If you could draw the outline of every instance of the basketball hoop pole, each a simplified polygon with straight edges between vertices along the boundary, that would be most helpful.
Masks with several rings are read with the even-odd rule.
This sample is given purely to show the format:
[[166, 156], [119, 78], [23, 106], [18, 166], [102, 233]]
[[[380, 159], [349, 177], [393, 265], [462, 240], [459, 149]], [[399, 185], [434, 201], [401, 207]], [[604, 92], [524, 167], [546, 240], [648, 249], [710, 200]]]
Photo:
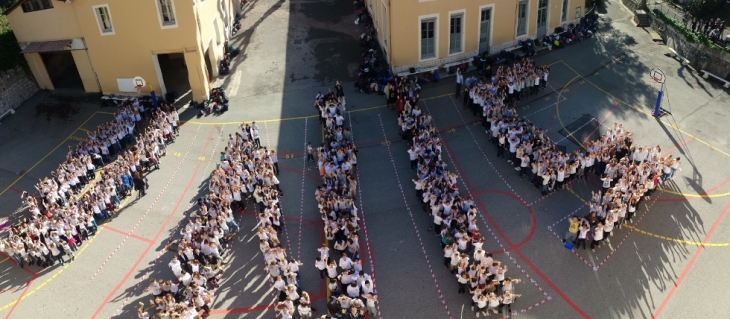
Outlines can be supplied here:
[[654, 69], [651, 71], [653, 80], [660, 83], [660, 88], [658, 92], [657, 98], [654, 111], [652, 113], [653, 116], [657, 118], [661, 117], [662, 113], [661, 110], [661, 103], [663, 95], [663, 91], [665, 80], [664, 73], [659, 69]]

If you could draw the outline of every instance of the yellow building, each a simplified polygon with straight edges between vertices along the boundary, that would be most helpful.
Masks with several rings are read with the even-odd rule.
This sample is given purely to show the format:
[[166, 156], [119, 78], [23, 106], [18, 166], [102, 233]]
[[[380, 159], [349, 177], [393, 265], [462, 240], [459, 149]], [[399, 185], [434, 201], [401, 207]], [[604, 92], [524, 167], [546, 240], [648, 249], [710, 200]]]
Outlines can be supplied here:
[[579, 21], [583, 14], [585, 0], [366, 0], [366, 5], [373, 18], [373, 23], [378, 31], [378, 38], [387, 60], [396, 74], [412, 68], [432, 69], [468, 60], [479, 53], [487, 51], [492, 54], [517, 46], [519, 40], [541, 38], [546, 34], [552, 34], [556, 27]]
[[87, 92], [135, 94], [134, 77], [142, 77], [148, 83], [140, 92], [144, 94], [154, 89], [157, 93], [177, 90], [179, 96], [191, 90], [192, 98], [198, 100], [209, 93], [211, 79], [218, 75], [217, 65], [224, 55], [224, 43], [228, 39], [235, 14], [240, 8], [240, 0], [20, 0], [5, 12], [36, 81], [42, 89], [52, 90], [63, 87], [80, 88]]

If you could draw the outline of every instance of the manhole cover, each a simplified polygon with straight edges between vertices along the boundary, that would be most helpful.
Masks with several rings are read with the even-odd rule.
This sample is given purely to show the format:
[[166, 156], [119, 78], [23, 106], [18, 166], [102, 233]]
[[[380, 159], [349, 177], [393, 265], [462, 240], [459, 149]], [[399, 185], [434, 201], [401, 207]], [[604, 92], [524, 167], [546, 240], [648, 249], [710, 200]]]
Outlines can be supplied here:
[[22, 176], [28, 173], [27, 172], [26, 170], [20, 170], [17, 174], [17, 175]]
[[300, 39], [296, 39], [298, 40], [294, 40], [294, 44], [301, 44], [302, 42], [302, 40]]

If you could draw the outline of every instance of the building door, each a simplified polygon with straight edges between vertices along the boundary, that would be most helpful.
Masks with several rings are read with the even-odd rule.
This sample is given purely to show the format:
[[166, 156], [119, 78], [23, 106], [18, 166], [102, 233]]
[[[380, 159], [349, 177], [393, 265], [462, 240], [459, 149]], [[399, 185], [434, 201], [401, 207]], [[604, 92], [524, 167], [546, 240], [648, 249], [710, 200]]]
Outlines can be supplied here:
[[488, 52], [490, 45], [490, 32], [491, 12], [491, 8], [486, 8], [481, 10], [480, 17], [480, 24], [479, 49], [479, 53]]
[[547, 20], [548, 0], [539, 0], [537, 15], [537, 28], [536, 37], [539, 38], [543, 37], [547, 32]]
[[55, 52], [44, 52], [40, 54], [49, 76], [55, 89], [84, 89], [82, 81], [71, 51], [59, 51]]
[[517, 24], [516, 36], [521, 36], [526, 34], [527, 30], [527, 17], [528, 1], [524, 0], [518, 3]]

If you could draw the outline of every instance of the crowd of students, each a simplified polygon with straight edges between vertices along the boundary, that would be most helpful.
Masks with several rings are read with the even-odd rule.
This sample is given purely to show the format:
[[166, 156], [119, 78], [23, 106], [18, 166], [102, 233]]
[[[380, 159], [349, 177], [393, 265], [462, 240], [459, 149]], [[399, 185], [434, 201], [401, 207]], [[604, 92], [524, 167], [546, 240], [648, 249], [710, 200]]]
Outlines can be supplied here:
[[494, 260], [492, 254], [482, 248], [486, 240], [481, 234], [476, 222], [477, 213], [473, 199], [460, 194], [457, 185], [458, 176], [447, 169], [442, 157], [442, 143], [437, 129], [430, 114], [423, 112], [418, 104], [420, 88], [416, 83], [400, 78], [388, 84], [391, 92], [396, 92], [395, 101], [391, 96], [387, 96], [389, 104], [394, 101], [393, 108], [397, 109], [401, 137], [409, 144], [408, 154], [412, 170], [416, 170], [417, 178], [413, 180], [417, 196], [422, 203], [422, 209], [434, 223], [430, 228], [439, 239], [444, 252], [444, 264], [455, 277], [459, 285], [458, 293], [468, 293], [472, 300], [472, 309], [478, 316], [493, 313], [501, 313], [505, 308], [511, 313], [511, 306], [519, 295], [514, 294], [514, 284], [520, 282], [506, 276], [507, 267]]
[[358, 184], [354, 174], [357, 168], [357, 148], [352, 142], [351, 131], [344, 124], [344, 94], [341, 87], [336, 86], [336, 93], [331, 91], [326, 95], [317, 94], [314, 105], [321, 105], [323, 110], [330, 110], [321, 114], [325, 129], [325, 143], [315, 150], [310, 143], [307, 148], [308, 161], [313, 160], [315, 152], [317, 156], [316, 162], [324, 184], [316, 188], [315, 195], [319, 212], [324, 224], [324, 235], [325, 241], [318, 250], [315, 266], [319, 271], [321, 280], [329, 280], [327, 288], [330, 294], [327, 307], [333, 318], [362, 319], [367, 312], [371, 318], [377, 314], [376, 307], [377, 297], [374, 293], [374, 284], [371, 277], [363, 269], [360, 241], [360, 221], [355, 203]]
[[[631, 222], [641, 202], [649, 198], [659, 185], [675, 178], [677, 171], [681, 170], [679, 157], [663, 156], [660, 146], [653, 147], [634, 145], [632, 139], [633, 135], [620, 124], [615, 123], [600, 139], [588, 144], [585, 153], [579, 152], [576, 160], [579, 164], [582, 172], [596, 174], [601, 181], [602, 190], [593, 192], [590, 200], [589, 213], [582, 218], [573, 215], [569, 220], [569, 228], [564, 237], [563, 242], [570, 241], [578, 248], [586, 249], [587, 244], [590, 240], [590, 249], [594, 251], [613, 234], [613, 230]], [[601, 161], [593, 161], [601, 157]]]
[[[208, 193], [197, 200], [197, 210], [189, 216], [187, 223], [180, 231], [181, 237], [177, 245], [177, 254], [169, 264], [176, 280], [152, 280], [146, 291], [151, 291], [154, 296], [150, 302], [154, 309], [154, 314], [147, 312], [145, 304], [140, 304], [139, 314], [142, 319], [158, 315], [176, 318], [208, 317], [214, 293], [223, 270], [223, 258], [230, 248], [239, 227], [234, 217], [234, 211], [243, 212], [251, 198], [257, 219], [256, 232], [270, 282], [278, 293], [279, 303], [277, 310], [281, 312], [292, 311], [291, 300], [300, 300], [296, 293], [304, 295], [298, 288], [299, 261], [287, 258], [287, 254], [278, 236], [282, 233], [283, 219], [280, 206], [281, 190], [277, 176], [279, 172], [277, 152], [261, 145], [258, 126], [253, 122], [240, 124], [235, 134], [229, 134], [224, 150], [220, 154], [220, 161], [208, 182]], [[279, 305], [287, 305], [284, 310]]]
[[75, 258], [74, 251], [98, 231], [99, 224], [111, 218], [120, 207], [122, 200], [131, 195], [133, 190], [137, 190], [140, 197], [144, 195], [148, 183], [143, 173], [158, 167], [167, 144], [174, 141], [179, 123], [178, 113], [173, 106], [163, 103], [160, 108], [147, 109], [135, 99], [117, 110], [112, 121], [100, 125], [74, 148], [69, 146], [64, 162], [47, 177], [40, 180], [35, 186], [38, 196], [23, 192], [22, 196], [30, 212], [30, 216], [20, 218], [20, 222], [8, 228], [8, 238], [0, 241], [0, 251], [12, 257], [23, 268], [25, 264], [49, 267], [57, 263], [63, 264]]

